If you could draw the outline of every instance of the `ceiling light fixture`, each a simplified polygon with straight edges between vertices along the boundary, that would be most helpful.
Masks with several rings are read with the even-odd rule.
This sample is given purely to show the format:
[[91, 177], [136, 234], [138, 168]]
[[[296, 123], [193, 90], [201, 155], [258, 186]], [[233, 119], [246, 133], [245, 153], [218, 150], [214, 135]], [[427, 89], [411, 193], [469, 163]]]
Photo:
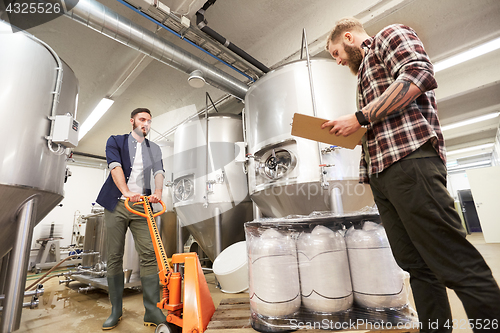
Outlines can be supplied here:
[[107, 98], [103, 98], [81, 126], [79, 132], [78, 140], [80, 141], [97, 122], [112, 105], [115, 102], [112, 100]]
[[465, 153], [477, 150], [482, 150], [486, 149], [491, 148], [494, 146], [494, 143], [487, 143], [489, 144], [484, 144], [476, 146], [470, 147], [454, 150], [447, 152], [447, 156]]
[[494, 113], [488, 114], [463, 121], [446, 125], [441, 127], [442, 131], [444, 131], [452, 129], [469, 125], [479, 122], [495, 118], [499, 116], [500, 112], [496, 112]]
[[436, 73], [440, 71], [459, 64], [474, 58], [485, 54], [491, 52], [500, 48], [500, 37], [495, 39], [488, 42], [456, 55], [435, 63], [434, 66], [434, 72]]
[[190, 73], [188, 80], [189, 85], [194, 88], [202, 88], [205, 84], [205, 79], [204, 79], [202, 71], [197, 69]]
[[447, 166], [448, 168], [448, 172], [460, 170], [463, 171], [467, 169], [484, 166], [491, 166], [491, 160], [482, 160], [484, 161], [480, 161], [464, 164], [460, 165], [460, 164], [452, 166]]

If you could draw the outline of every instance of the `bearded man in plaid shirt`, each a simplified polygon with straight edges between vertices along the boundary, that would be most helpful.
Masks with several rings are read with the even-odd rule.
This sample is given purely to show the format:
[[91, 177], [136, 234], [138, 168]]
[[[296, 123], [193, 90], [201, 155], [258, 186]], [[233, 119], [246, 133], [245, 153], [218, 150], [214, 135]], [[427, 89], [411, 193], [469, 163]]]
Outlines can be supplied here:
[[[363, 146], [360, 167], [360, 181], [370, 185], [396, 260], [400, 267], [410, 273], [410, 281], [421, 326], [421, 332], [451, 332], [453, 324], [446, 288], [453, 289], [462, 302], [469, 318], [474, 326], [474, 332], [482, 331], [488, 321], [490, 333], [500, 319], [500, 290], [489, 268], [476, 248], [465, 239], [466, 233], [446, 187], [446, 152], [437, 113], [437, 106], [433, 89], [437, 88], [432, 65], [417, 34], [409, 27], [397, 24], [386, 27], [373, 37], [368, 35], [359, 21], [353, 18], [345, 18], [337, 22], [328, 39], [326, 48], [339, 65], [348, 66], [357, 79], [359, 112], [325, 122], [321, 128], [331, 127], [330, 132], [334, 135], [350, 135], [362, 126], [367, 126], [367, 131], [362, 141]], [[428, 323], [438, 323], [438, 328]]]

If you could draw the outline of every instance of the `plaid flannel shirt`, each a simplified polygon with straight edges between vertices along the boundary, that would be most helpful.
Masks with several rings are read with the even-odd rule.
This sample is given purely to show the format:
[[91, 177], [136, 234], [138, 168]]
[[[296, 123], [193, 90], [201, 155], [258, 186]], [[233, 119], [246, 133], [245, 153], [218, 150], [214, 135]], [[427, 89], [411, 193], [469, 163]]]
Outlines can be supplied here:
[[[423, 93], [409, 105], [388, 115], [385, 119], [368, 124], [360, 165], [360, 182], [369, 184], [369, 176], [379, 173], [397, 161], [408, 155], [430, 140], [442, 160], [446, 163], [444, 142], [439, 123], [437, 112], [437, 106], [433, 89], [438, 87], [433, 75], [433, 67], [418, 36], [411, 28], [401, 25], [392, 25], [385, 28], [375, 36], [364, 41], [362, 46], [366, 52], [358, 73], [358, 104], [362, 108], [381, 95], [396, 79], [408, 81], [414, 83]], [[369, 160], [368, 165], [364, 150], [368, 150]]]

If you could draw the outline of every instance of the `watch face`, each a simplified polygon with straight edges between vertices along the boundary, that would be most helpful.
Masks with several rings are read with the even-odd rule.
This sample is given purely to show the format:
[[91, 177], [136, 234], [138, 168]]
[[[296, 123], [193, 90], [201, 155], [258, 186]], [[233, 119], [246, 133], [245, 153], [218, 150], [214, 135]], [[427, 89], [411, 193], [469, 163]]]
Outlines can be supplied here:
[[370, 123], [366, 118], [361, 110], [355, 113], [355, 115], [357, 119], [359, 124], [363, 126], [368, 125]]

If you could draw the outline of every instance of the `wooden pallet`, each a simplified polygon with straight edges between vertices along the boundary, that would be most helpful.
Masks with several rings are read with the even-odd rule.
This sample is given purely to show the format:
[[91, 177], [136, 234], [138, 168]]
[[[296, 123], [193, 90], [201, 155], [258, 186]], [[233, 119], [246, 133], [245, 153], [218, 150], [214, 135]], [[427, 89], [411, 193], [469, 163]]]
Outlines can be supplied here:
[[[230, 298], [221, 300], [205, 332], [206, 333], [257, 333], [252, 327], [250, 321], [250, 315], [251, 317], [249, 298]], [[366, 333], [364, 332], [375, 333], [418, 333], [418, 329], [403, 330], [399, 329], [392, 329], [390, 330], [346, 330], [336, 331], [334, 332]], [[324, 330], [300, 329], [297, 333], [316, 333], [329, 332]]]
[[226, 333], [238, 332], [239, 333], [255, 333], [256, 331], [251, 327], [250, 320], [250, 307], [249, 298], [229, 298], [221, 300], [221, 301], [214, 314], [205, 332], [208, 333], [213, 333], [217, 331], [222, 330]]

